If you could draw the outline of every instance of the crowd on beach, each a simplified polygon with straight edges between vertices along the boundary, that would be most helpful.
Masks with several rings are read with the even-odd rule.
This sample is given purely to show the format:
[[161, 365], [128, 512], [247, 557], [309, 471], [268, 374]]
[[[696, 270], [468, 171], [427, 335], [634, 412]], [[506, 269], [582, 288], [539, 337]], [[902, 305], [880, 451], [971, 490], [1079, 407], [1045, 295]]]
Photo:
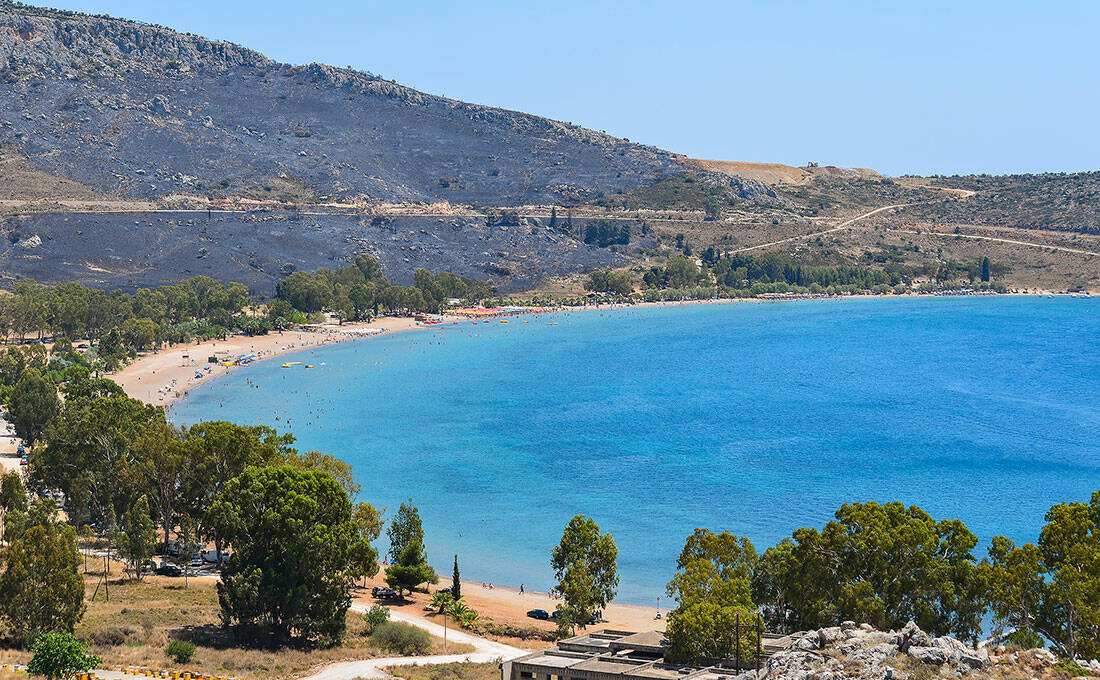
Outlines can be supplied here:
[[[213, 377], [227, 374], [236, 366], [264, 360], [311, 347], [381, 334], [386, 328], [330, 327], [317, 325], [303, 328], [297, 331], [261, 336], [233, 338], [177, 347], [170, 350], [152, 353], [128, 366], [113, 377], [130, 393], [160, 405], [168, 405], [186, 396], [190, 389]], [[142, 389], [141, 385], [160, 380], [158, 387]], [[248, 362], [237, 361], [241, 356], [248, 356]]]

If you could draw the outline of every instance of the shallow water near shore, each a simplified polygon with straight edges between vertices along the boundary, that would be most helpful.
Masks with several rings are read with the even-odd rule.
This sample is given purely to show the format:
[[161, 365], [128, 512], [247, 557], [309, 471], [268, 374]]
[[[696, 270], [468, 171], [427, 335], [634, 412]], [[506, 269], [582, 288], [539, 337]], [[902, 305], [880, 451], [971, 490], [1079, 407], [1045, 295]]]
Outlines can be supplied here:
[[194, 389], [170, 413], [176, 423], [221, 419], [293, 430], [299, 449], [330, 452], [353, 465], [365, 499], [392, 512], [410, 497], [423, 516], [429, 560], [445, 575], [456, 552], [465, 578], [539, 591], [552, 584], [548, 554], [572, 514], [587, 513], [614, 536], [620, 550], [620, 601], [655, 605], [687, 535], [700, 526], [749, 536], [760, 551], [801, 526], [821, 526], [844, 501], [893, 500], [919, 505], [937, 518], [960, 518], [980, 537], [979, 558], [989, 537], [1002, 533], [1018, 541], [1035, 541], [1049, 505], [1066, 500], [1085, 501], [1100, 485], [1100, 299], [997, 297], [884, 299], [654, 307], [512, 318], [509, 323], [463, 323], [304, 351], [290, 359], [315, 365], [282, 369], [280, 360], [264, 362]]

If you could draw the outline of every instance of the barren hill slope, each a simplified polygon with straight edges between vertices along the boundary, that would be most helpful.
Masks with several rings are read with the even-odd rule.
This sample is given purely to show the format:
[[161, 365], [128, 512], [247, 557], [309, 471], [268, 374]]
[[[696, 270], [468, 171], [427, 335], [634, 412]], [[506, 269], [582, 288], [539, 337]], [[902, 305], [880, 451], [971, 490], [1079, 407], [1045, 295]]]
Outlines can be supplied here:
[[491, 205], [582, 201], [609, 190], [653, 181], [664, 173], [684, 173], [676, 155], [545, 118], [428, 95], [364, 73], [322, 65], [292, 66], [275, 63], [255, 51], [145, 24], [0, 2], [0, 106], [8, 113], [0, 123], [0, 146], [18, 151], [38, 169], [108, 193], [143, 198], [172, 194], [239, 195], [287, 178], [318, 196], [355, 196], [384, 201], [447, 201]]
[[1096, 174], [890, 179], [866, 169], [697, 160], [546, 118], [428, 95], [366, 73], [320, 65], [289, 66], [245, 48], [128, 20], [38, 8], [0, 0], [0, 234], [0, 289], [21, 278], [127, 288], [176, 282], [198, 273], [245, 283], [260, 294], [292, 271], [341, 266], [358, 252], [374, 253], [393, 282], [408, 283], [419, 266], [490, 281], [505, 292], [533, 289], [602, 267], [633, 267], [636, 280], [643, 269], [678, 252], [781, 252], [800, 264], [881, 267], [901, 263], [926, 266], [990, 257], [1014, 286], [1056, 289], [1100, 285]]
[[706, 171], [721, 173], [733, 176], [744, 177], [769, 184], [776, 183], [798, 183], [810, 178], [810, 173], [802, 168], [776, 163], [770, 163], [693, 159], [687, 159], [684, 164]]

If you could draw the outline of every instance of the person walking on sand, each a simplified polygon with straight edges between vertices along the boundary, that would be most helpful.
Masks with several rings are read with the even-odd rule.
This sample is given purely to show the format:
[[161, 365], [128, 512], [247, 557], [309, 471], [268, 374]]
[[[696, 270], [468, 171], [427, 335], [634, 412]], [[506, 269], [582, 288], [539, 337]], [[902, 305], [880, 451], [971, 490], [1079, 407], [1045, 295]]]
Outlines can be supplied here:
[[519, 590], [519, 594], [522, 595], [524, 594], [524, 584], [521, 583]]

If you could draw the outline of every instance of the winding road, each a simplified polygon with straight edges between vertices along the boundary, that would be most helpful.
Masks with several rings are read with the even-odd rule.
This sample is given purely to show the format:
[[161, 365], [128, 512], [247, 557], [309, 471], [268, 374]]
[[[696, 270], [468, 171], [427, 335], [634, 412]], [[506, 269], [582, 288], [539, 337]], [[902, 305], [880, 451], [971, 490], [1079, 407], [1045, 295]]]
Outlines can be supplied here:
[[[324, 666], [309, 676], [304, 676], [303, 680], [354, 680], [358, 678], [391, 678], [383, 669], [387, 667], [410, 665], [432, 665], [462, 662], [486, 663], [517, 658], [526, 655], [529, 651], [485, 639], [461, 630], [448, 627], [446, 634], [448, 642], [471, 645], [475, 652], [464, 654], [379, 658], [335, 663]], [[403, 612], [391, 610], [391, 620], [416, 626], [439, 638], [444, 636], [443, 626]], [[356, 603], [351, 606], [352, 611], [364, 612], [369, 608], [365, 605]]]
[[938, 236], [945, 238], [961, 238], [990, 241], [1024, 246], [1041, 249], [1093, 256], [1098, 256], [1100, 253], [1094, 251], [1072, 248], [1064, 246], [1044, 244], [1018, 240], [987, 236], [956, 233], [946, 233], [931, 231], [919, 232], [915, 230], [901, 229], [887, 229], [891, 231], [910, 234], [917, 234], [921, 233], [925, 235]]
[[821, 236], [846, 229], [856, 222], [886, 210], [907, 206], [911, 204], [903, 203], [883, 206], [852, 218], [832, 228], [822, 231], [799, 235], [771, 242], [746, 247], [729, 251], [732, 253], [739, 253], [786, 243], [808, 238]]

